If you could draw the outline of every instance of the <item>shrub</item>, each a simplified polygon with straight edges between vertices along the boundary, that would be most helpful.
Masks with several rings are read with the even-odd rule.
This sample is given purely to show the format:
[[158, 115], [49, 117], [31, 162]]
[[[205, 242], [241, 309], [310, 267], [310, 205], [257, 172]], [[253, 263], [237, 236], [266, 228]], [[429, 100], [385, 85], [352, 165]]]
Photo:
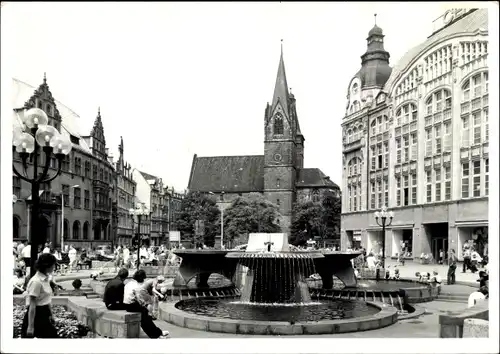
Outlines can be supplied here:
[[[58, 334], [62, 338], [80, 338], [85, 337], [90, 333], [90, 328], [80, 322], [72, 312], [67, 310], [64, 306], [57, 305], [53, 306], [52, 305], [53, 317]], [[14, 305], [13, 328], [13, 338], [20, 338], [23, 319], [26, 311], [26, 306]]]

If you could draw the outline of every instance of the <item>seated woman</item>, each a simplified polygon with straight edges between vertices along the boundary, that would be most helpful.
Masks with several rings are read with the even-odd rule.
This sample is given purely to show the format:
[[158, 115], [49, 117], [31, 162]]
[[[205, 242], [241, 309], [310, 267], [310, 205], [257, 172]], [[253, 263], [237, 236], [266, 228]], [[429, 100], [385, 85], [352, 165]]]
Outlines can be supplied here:
[[26, 289], [26, 278], [23, 270], [19, 268], [15, 270], [16, 275], [14, 279], [13, 294], [23, 294]]
[[146, 273], [141, 269], [133, 274], [133, 279], [128, 282], [125, 286], [123, 303], [126, 311], [131, 312], [137, 312], [141, 313], [141, 327], [150, 338], [165, 338], [169, 335], [169, 331], [163, 331], [155, 325], [151, 316], [148, 311], [148, 307], [150, 299], [144, 296], [145, 292], [143, 291], [142, 287], [146, 278]]

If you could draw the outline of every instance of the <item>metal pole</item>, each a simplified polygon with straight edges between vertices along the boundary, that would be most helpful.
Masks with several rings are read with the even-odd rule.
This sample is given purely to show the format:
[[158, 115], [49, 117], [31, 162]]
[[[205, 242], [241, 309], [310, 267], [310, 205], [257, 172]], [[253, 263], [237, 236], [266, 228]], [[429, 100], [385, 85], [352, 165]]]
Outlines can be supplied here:
[[140, 232], [141, 220], [141, 216], [139, 213], [138, 218], [138, 225], [137, 242], [137, 248], [138, 246], [137, 255], [137, 270], [139, 270], [140, 260], [140, 255], [141, 239]]
[[221, 203], [221, 249], [224, 249], [224, 237], [224, 209]]
[[[386, 230], [385, 231], [386, 221], [386, 217], [382, 218], [382, 234], [383, 238], [382, 243], [382, 267], [384, 270], [385, 273], [385, 236]], [[385, 274], [384, 273], [384, 276], [385, 278]]]
[[62, 191], [61, 196], [62, 205], [61, 206], [61, 252], [64, 252], [64, 191]]
[[33, 154], [33, 171], [32, 194], [32, 212], [30, 232], [31, 253], [30, 262], [30, 280], [35, 273], [35, 266], [38, 255], [38, 249], [39, 241], [37, 238], [38, 227], [39, 209], [39, 204], [40, 200], [39, 195], [39, 184], [37, 181], [38, 177], [38, 173], [37, 169], [38, 165], [38, 156], [39, 148], [38, 144], [35, 138], [35, 148]]

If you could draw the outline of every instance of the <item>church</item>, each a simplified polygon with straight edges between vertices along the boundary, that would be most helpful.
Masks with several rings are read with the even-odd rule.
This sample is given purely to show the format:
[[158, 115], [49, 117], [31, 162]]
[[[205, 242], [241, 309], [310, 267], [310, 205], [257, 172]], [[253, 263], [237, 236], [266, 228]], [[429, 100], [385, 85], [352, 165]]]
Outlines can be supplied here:
[[320, 201], [324, 192], [331, 191], [340, 199], [340, 188], [318, 168], [304, 168], [304, 146], [305, 138], [301, 131], [297, 114], [295, 97], [288, 88], [283, 57], [283, 49], [281, 53], [272, 102], [266, 106], [264, 118], [264, 155], [200, 157], [194, 154], [188, 185], [189, 191], [197, 191], [217, 196], [217, 202], [220, 208], [226, 208], [239, 196], [243, 196], [253, 193], [263, 194], [265, 198], [278, 207], [281, 215], [280, 221], [283, 232], [289, 232], [292, 219], [292, 210], [295, 202], [307, 200]]

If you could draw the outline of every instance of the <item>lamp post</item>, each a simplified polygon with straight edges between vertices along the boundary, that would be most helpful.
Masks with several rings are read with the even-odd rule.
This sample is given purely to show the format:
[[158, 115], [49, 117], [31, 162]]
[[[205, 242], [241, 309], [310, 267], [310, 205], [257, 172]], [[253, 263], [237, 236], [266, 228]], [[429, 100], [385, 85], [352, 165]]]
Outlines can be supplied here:
[[[375, 219], [377, 224], [382, 227], [382, 259], [381, 264], [385, 272], [385, 242], [386, 236], [385, 238], [386, 227], [391, 225], [394, 215], [392, 211], [387, 212], [387, 208], [384, 204], [380, 211], [375, 212]], [[376, 272], [376, 279], [380, 281], [380, 266]]]
[[146, 206], [145, 207], [145, 203], [141, 203], [135, 209], [133, 208], [132, 207], [129, 211], [129, 215], [133, 216], [137, 216], [137, 222], [138, 226], [137, 231], [137, 245], [138, 249], [137, 252], [137, 270], [139, 269], [140, 261], [141, 236], [140, 232], [141, 220], [142, 216], [149, 215], [150, 213]]
[[[61, 252], [64, 252], [64, 206], [65, 208], [64, 201], [64, 191], [62, 191], [61, 194]], [[74, 188], [78, 188], [80, 186], [78, 185], [74, 185], [70, 187], [69, 186], [69, 191]]]
[[[48, 125], [48, 118], [45, 112], [38, 108], [32, 108], [25, 111], [22, 117], [23, 127], [15, 127], [13, 133], [13, 144], [20, 156], [24, 172], [19, 172], [13, 163], [13, 172], [21, 179], [31, 184], [32, 204], [32, 214], [30, 231], [31, 255], [30, 267], [33, 269], [38, 255], [38, 246], [42, 243], [39, 239], [38, 221], [40, 205], [40, 198], [39, 191], [41, 183], [47, 183], [55, 179], [61, 173], [62, 162], [64, 158], [72, 149], [72, 144], [68, 136], [64, 134], [60, 134], [58, 130], [52, 126]], [[56, 173], [51, 177], [48, 175], [52, 154], [54, 154], [58, 161], [58, 167]], [[41, 149], [45, 154], [45, 163], [40, 175], [38, 171], [38, 158]], [[28, 177], [28, 157], [32, 165], [32, 177]], [[35, 272], [31, 272], [30, 277], [34, 275]]]
[[[224, 244], [224, 209], [222, 205], [220, 206], [221, 216], [221, 249], [225, 249]], [[221, 191], [221, 200], [223, 200], [225, 191]], [[214, 193], [210, 191], [209, 194], [215, 195]]]

